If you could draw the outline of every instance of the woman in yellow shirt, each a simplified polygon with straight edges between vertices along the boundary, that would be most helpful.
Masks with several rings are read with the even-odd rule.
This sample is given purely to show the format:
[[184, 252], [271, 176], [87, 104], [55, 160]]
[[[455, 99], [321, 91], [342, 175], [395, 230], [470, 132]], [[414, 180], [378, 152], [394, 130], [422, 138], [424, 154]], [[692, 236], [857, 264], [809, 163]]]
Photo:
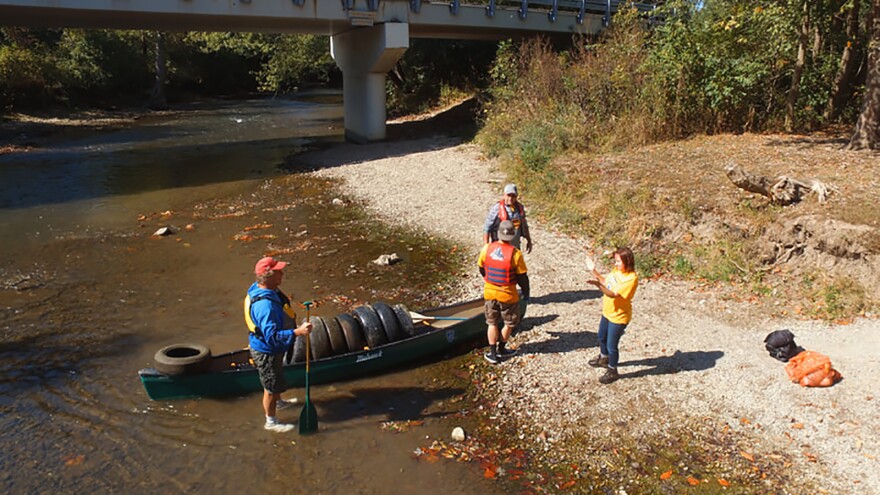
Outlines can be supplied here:
[[598, 335], [600, 354], [588, 362], [591, 366], [599, 368], [607, 368], [606, 373], [598, 380], [603, 384], [608, 384], [616, 381], [619, 377], [617, 370], [619, 359], [619, 341], [632, 317], [632, 301], [638, 285], [638, 278], [634, 270], [634, 255], [628, 247], [619, 248], [613, 253], [614, 261], [614, 268], [607, 276], [603, 276], [599, 273], [591, 259], [587, 258], [587, 268], [596, 278], [587, 282], [596, 286], [603, 294], [603, 308], [599, 326]]

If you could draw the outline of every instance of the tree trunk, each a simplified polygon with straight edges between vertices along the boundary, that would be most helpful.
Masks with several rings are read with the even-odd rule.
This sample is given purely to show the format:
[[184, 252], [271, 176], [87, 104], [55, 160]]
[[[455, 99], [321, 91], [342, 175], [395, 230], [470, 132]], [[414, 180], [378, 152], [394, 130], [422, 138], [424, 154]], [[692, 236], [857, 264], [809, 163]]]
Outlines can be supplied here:
[[160, 32], [155, 32], [155, 81], [153, 87], [150, 92], [150, 99], [149, 104], [150, 108], [159, 109], [167, 108], [167, 102], [165, 90], [165, 83], [167, 75], [165, 41], [164, 33]]
[[794, 127], [796, 104], [799, 94], [800, 81], [805, 67], [807, 46], [810, 32], [809, 9], [809, 0], [803, 1], [803, 18], [799, 37], [797, 58], [793, 73], [787, 101], [787, 107], [785, 119], [785, 126], [787, 131], [792, 131]]
[[867, 53], [868, 67], [862, 111], [856, 125], [853, 135], [847, 148], [852, 150], [867, 149], [880, 150], [880, 0], [873, 0], [869, 22], [869, 41]]
[[831, 192], [838, 189], [817, 180], [801, 180], [785, 176], [781, 176], [774, 181], [764, 176], [757, 175], [747, 172], [739, 166], [734, 164], [730, 164], [724, 168], [727, 177], [738, 187], [749, 192], [755, 193], [765, 196], [774, 204], [785, 206], [801, 201], [805, 195], [811, 192], [815, 192], [820, 203], [824, 203]]
[[827, 123], [838, 116], [841, 109], [850, 97], [852, 80], [859, 64], [856, 56], [854, 44], [858, 41], [860, 0], [854, 0], [846, 19], [846, 34], [847, 41], [842, 54], [839, 70], [832, 87], [828, 102], [823, 117]]

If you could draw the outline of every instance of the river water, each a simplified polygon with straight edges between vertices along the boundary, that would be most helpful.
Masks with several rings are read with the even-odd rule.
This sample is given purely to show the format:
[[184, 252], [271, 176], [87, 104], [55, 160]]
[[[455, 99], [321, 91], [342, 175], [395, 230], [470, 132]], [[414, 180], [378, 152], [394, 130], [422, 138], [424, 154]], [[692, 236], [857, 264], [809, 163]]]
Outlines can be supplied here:
[[[137, 378], [138, 369], [150, 366], [156, 349], [175, 342], [201, 342], [217, 353], [247, 345], [240, 305], [256, 259], [268, 252], [291, 262], [283, 287], [297, 300], [320, 301], [313, 314], [333, 315], [360, 302], [382, 299], [419, 308], [429, 303], [437, 272], [450, 272], [455, 265], [442, 245], [430, 248], [401, 232], [374, 223], [348, 200], [334, 201], [332, 184], [298, 173], [297, 151], [316, 142], [326, 147], [341, 142], [342, 108], [339, 94], [299, 99], [200, 104], [181, 112], [140, 118], [132, 124], [103, 129], [73, 129], [45, 138], [30, 150], [0, 155], [0, 479], [5, 493], [155, 492], [280, 493], [492, 493], [500, 488], [484, 479], [478, 466], [447, 461], [416, 461], [412, 452], [448, 435], [455, 423], [443, 417], [458, 411], [464, 386], [449, 370], [465, 364], [459, 359], [311, 389], [321, 428], [312, 436], [265, 432], [259, 394], [224, 400], [150, 401]], [[405, 262], [380, 268], [368, 261], [391, 251], [399, 253]], [[300, 408], [279, 413], [281, 420], [296, 421]], [[151, 235], [160, 227], [172, 227], [174, 235], [158, 237]], [[301, 389], [287, 393], [303, 400]]]

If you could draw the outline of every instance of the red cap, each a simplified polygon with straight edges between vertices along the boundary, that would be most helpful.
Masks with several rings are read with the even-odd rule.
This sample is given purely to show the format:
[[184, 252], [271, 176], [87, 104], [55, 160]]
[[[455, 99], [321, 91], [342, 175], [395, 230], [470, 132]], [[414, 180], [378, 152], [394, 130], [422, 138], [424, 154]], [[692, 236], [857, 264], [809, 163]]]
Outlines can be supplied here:
[[270, 271], [277, 270], [281, 270], [289, 264], [286, 262], [276, 260], [272, 257], [264, 257], [257, 262], [255, 266], [255, 274], [259, 276], [264, 274]]

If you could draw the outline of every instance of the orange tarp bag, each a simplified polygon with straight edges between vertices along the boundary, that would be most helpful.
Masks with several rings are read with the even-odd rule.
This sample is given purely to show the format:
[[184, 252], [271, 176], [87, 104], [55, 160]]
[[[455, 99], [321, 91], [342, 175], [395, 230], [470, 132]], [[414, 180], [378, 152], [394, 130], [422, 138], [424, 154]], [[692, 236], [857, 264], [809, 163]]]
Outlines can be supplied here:
[[829, 357], [814, 351], [803, 351], [795, 356], [786, 364], [785, 369], [791, 381], [806, 387], [827, 387], [832, 385], [838, 381], [841, 377], [840, 373], [833, 368]]

